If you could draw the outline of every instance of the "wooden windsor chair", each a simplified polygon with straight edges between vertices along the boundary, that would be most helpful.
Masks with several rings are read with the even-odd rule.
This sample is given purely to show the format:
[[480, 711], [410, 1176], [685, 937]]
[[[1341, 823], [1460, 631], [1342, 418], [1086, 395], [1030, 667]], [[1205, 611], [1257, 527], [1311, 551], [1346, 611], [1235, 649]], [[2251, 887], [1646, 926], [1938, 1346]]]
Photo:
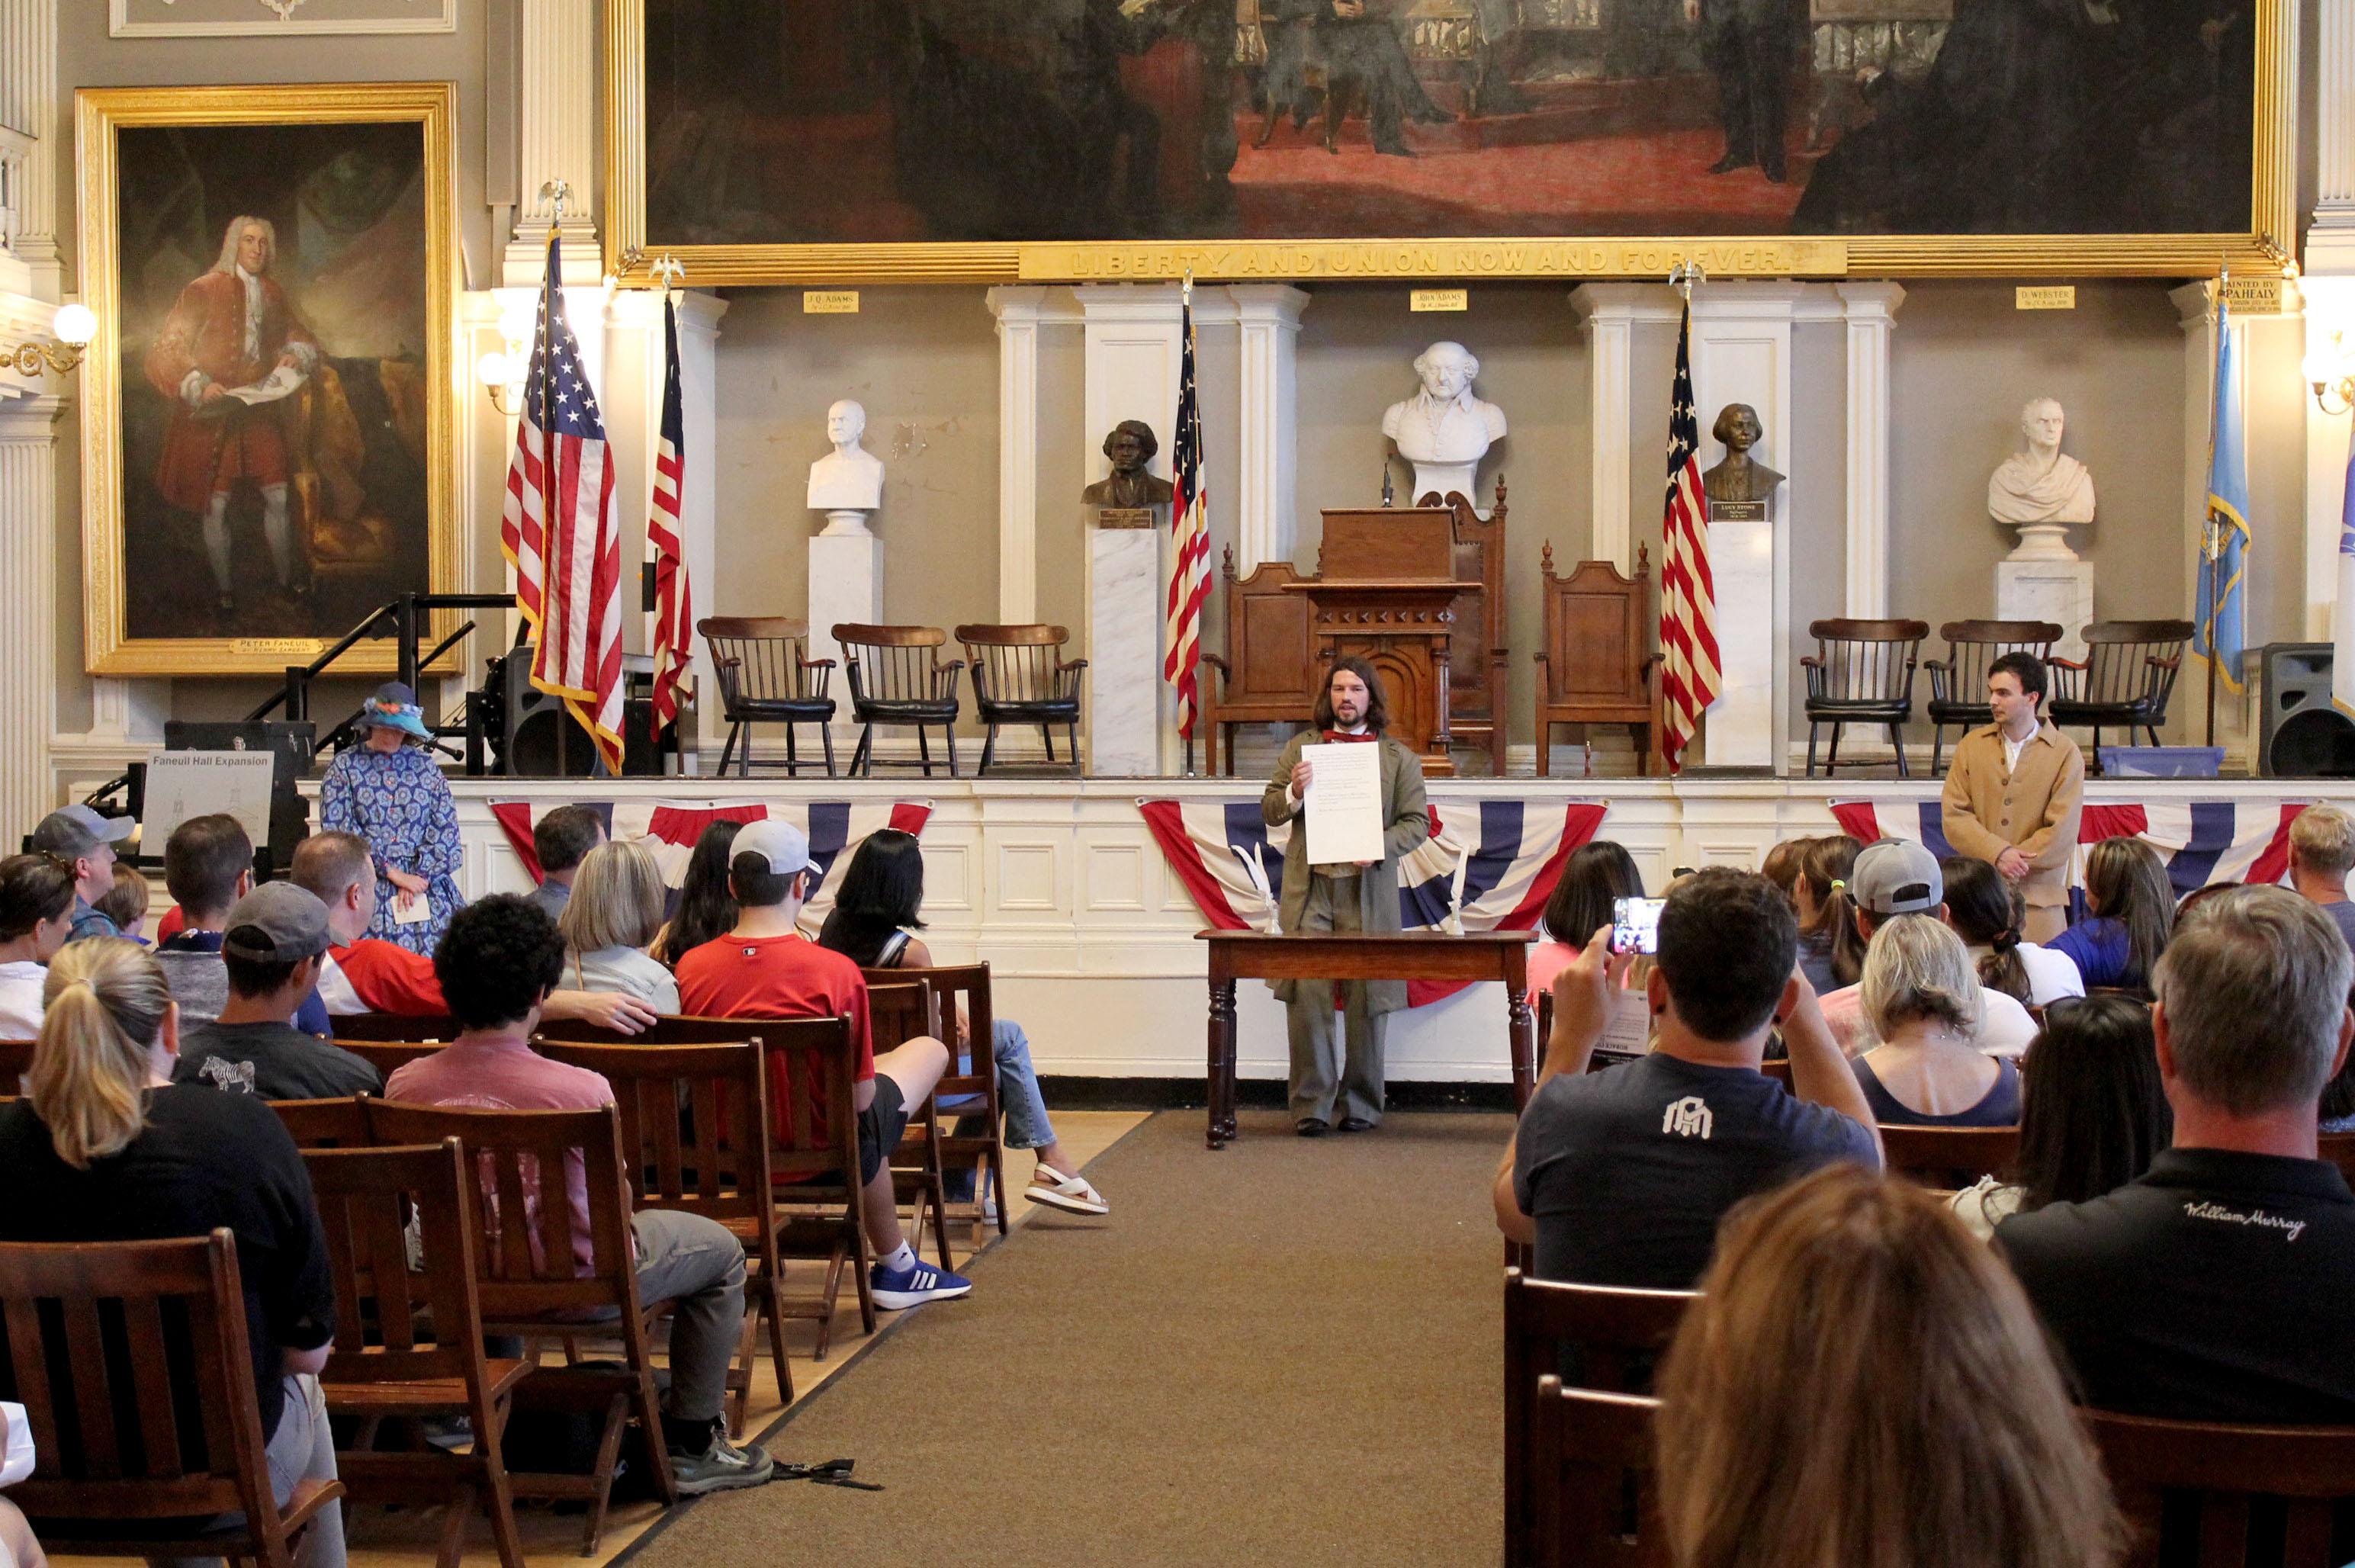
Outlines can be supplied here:
[[1832, 727], [1830, 749], [1824, 763], [1827, 774], [1834, 773], [1838, 764], [1837, 753], [1842, 730], [1853, 722], [1886, 726], [1901, 776], [1910, 776], [1901, 727], [1913, 717], [1913, 691], [1919, 648], [1930, 628], [1921, 620], [1834, 618], [1811, 622], [1808, 635], [1817, 640], [1817, 653], [1801, 658], [1807, 684], [1805, 709], [1809, 728], [1806, 775], [1816, 774], [1817, 729], [1827, 722]]
[[1925, 711], [1934, 727], [1933, 776], [1942, 775], [1944, 729], [1952, 724], [1965, 731], [1994, 721], [1985, 693], [1989, 666], [2003, 654], [2024, 651], [2048, 663], [2063, 629], [2055, 623], [2033, 621], [1966, 620], [1943, 623], [1938, 633], [1949, 646], [1945, 658], [1922, 661], [1932, 686]]
[[808, 625], [805, 620], [780, 617], [712, 617], [698, 621], [697, 630], [710, 650], [729, 730], [717, 772], [723, 775], [741, 737], [743, 746], [737, 757], [739, 776], [751, 776], [752, 724], [781, 723], [785, 727], [786, 757], [783, 766], [788, 777], [797, 777], [802, 763], [796, 756], [795, 726], [805, 723], [817, 724], [828, 778], [837, 773], [830, 726], [837, 707], [828, 689], [836, 661], [807, 657]]
[[976, 699], [976, 710], [986, 730], [977, 776], [988, 774], [993, 764], [998, 729], [1006, 724], [1036, 724], [1041, 732], [1049, 765], [1056, 763], [1051, 729], [1060, 724], [1067, 728], [1069, 770], [1077, 777], [1082, 767], [1077, 734], [1081, 713], [1081, 680], [1088, 662], [1060, 657], [1070, 635], [1061, 625], [969, 624], [956, 626], [954, 636], [964, 647]]
[[2058, 727], [2089, 727], [2092, 731], [2091, 773], [2102, 773], [2101, 732], [2104, 728], [2125, 728], [2129, 745], [2137, 728], [2144, 730], [2153, 745], [2158, 744], [2158, 729], [2166, 722], [2168, 703], [2195, 628], [2190, 620], [2102, 621], [2084, 627], [2085, 658], [2051, 658], [2054, 688], [2048, 712]]
[[948, 638], [942, 629], [931, 626], [838, 624], [831, 629], [843, 652], [855, 719], [862, 727], [850, 768], [850, 776], [871, 776], [876, 759], [872, 743], [877, 724], [915, 727], [921, 760], [894, 759], [896, 765], [921, 766], [928, 779], [933, 767], [927, 731], [936, 725], [943, 731], [950, 777], [959, 777], [954, 726], [959, 715], [958, 674], [964, 667], [963, 660], [942, 661], [939, 654]]

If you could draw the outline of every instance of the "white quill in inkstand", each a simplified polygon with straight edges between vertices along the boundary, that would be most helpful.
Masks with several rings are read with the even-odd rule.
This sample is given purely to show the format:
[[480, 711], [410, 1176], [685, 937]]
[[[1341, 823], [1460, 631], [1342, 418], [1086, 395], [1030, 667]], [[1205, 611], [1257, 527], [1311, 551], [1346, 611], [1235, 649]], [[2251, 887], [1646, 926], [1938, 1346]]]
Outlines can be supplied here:
[[1267, 911], [1265, 933], [1272, 935], [1280, 934], [1280, 902], [1272, 887], [1265, 867], [1265, 844], [1254, 844], [1247, 855], [1241, 847], [1230, 844], [1230, 848], [1241, 864], [1243, 873], [1260, 897], [1266, 901]]

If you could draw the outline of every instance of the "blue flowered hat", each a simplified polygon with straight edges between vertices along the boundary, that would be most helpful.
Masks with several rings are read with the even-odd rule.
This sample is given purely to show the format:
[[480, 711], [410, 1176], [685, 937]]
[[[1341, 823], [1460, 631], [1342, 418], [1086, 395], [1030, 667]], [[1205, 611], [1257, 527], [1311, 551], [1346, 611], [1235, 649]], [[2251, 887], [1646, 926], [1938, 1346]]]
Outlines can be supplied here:
[[365, 728], [394, 728], [418, 739], [431, 741], [432, 735], [424, 722], [411, 688], [400, 681], [389, 681], [380, 686], [364, 706], [359, 721]]

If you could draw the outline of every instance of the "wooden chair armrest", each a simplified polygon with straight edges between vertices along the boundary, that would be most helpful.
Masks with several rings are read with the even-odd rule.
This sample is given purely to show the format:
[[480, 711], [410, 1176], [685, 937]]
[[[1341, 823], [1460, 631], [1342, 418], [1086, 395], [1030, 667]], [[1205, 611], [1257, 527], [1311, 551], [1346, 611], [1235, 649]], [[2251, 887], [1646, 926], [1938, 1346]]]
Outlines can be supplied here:
[[1550, 667], [1550, 654], [1544, 650], [1535, 650], [1532, 654], [1533, 662], [1540, 667]]
[[1656, 651], [1648, 655], [1644, 661], [1644, 666], [1647, 667], [1664, 663], [1665, 657], [1664, 653]]
[[1089, 667], [1089, 660], [1083, 658], [1059, 662], [1056, 667], [1059, 673], [1082, 671]]
[[1824, 668], [1823, 662], [1818, 656], [1812, 655], [1803, 656], [1799, 662], [1803, 667], [1813, 668]]
[[832, 658], [810, 659], [796, 651], [797, 667], [805, 669], [830, 669], [836, 667], [837, 661]]
[[960, 659], [943, 661], [935, 667], [937, 672], [954, 672], [966, 668], [966, 661]]
[[2083, 672], [2088, 668], [2088, 661], [2073, 660], [2057, 655], [2045, 661], [2049, 667], [2055, 667]]
[[2155, 667], [2171, 671], [2179, 669], [2182, 660], [2181, 655], [2169, 656], [2147, 656], [2147, 663]]
[[741, 668], [742, 662], [740, 657], [730, 655], [713, 654], [714, 668], [724, 670]]
[[1943, 659], [1927, 659], [1920, 661], [1921, 667], [1925, 669], [1950, 671], [1954, 668], [1954, 660], [1950, 657]]

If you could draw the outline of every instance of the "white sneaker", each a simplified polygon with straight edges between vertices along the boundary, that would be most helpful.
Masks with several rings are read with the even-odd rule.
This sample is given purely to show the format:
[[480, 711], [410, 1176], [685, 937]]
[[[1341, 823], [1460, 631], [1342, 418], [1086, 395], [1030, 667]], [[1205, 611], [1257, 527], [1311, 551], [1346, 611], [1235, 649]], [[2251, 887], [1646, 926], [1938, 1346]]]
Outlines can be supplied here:
[[1108, 1204], [1099, 1192], [1081, 1176], [1065, 1174], [1041, 1162], [1037, 1167], [1030, 1185], [1026, 1189], [1025, 1197], [1030, 1201], [1071, 1212], [1092, 1215], [1108, 1214]]

